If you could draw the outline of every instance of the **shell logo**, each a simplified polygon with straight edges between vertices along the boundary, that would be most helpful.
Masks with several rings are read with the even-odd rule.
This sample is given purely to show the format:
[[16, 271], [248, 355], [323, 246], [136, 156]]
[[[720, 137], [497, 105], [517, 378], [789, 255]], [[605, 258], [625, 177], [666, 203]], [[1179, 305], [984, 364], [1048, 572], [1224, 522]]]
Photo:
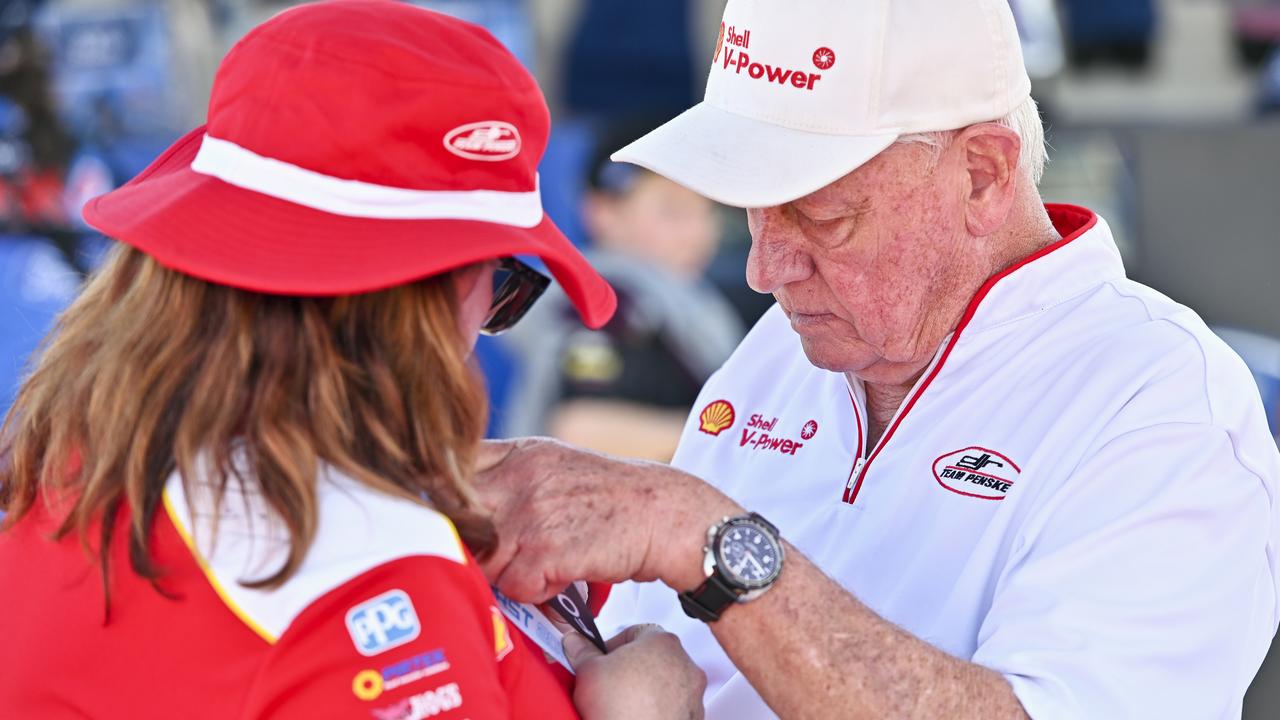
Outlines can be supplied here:
[[717, 61], [723, 47], [726, 29], [725, 24], [722, 22], [719, 32], [713, 57], [713, 64]]
[[735, 411], [732, 405], [726, 400], [717, 400], [706, 406], [700, 414], [700, 431], [713, 436], [717, 436], [722, 432], [732, 426], [735, 420]]

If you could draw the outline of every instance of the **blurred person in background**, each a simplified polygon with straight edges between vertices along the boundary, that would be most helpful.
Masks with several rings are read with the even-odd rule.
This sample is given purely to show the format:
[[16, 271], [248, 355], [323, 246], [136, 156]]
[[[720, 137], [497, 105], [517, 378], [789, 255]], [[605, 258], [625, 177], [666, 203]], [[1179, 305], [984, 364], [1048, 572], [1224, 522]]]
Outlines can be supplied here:
[[58, 312], [75, 296], [84, 266], [81, 244], [83, 231], [77, 214], [86, 199], [110, 189], [110, 177], [95, 158], [78, 152], [78, 143], [66, 129], [55, 107], [47, 49], [31, 26], [40, 4], [26, 0], [5, 0], [0, 7], [0, 412], [9, 407], [26, 363]]
[[715, 35], [725, 0], [655, 0], [639, 3], [628, 0], [526, 0], [538, 42], [538, 75], [553, 102], [554, 109], [569, 116], [625, 123], [639, 116], [668, 115], [688, 106], [704, 87], [706, 76], [703, 61], [706, 37]]
[[1240, 59], [1249, 65], [1257, 66], [1265, 63], [1275, 50], [1280, 47], [1280, 0], [1226, 0], [1230, 10], [1235, 46]]
[[1280, 50], [1275, 50], [1259, 77], [1256, 104], [1256, 108], [1259, 115], [1268, 116], [1280, 115]]
[[616, 460], [544, 439], [490, 443], [482, 455], [476, 486], [504, 525], [503, 543], [484, 564], [502, 592], [533, 603], [570, 579], [639, 581], [614, 588], [600, 624], [658, 621], [678, 634], [708, 678], [707, 717], [1023, 718], [1240, 717], [1243, 696], [1269, 647], [1279, 619], [1280, 460], [1256, 386], [1245, 364], [1189, 309], [1129, 278], [1107, 222], [1087, 208], [1044, 202], [1039, 185], [1046, 158], [1044, 132], [1005, 0], [815, 0], [791, 4], [729, 0], [704, 101], [614, 155], [662, 174], [712, 199], [745, 209], [753, 238], [746, 281], [778, 301], [701, 391], [671, 465]]
[[713, 202], [659, 175], [632, 165], [611, 162], [609, 154], [657, 124], [631, 122], [614, 124], [602, 132], [588, 174], [588, 190], [581, 210], [592, 244], [586, 256], [619, 293], [619, 311], [601, 332], [586, 332], [573, 318], [571, 305], [563, 293], [553, 292], [518, 328], [501, 339], [519, 360], [519, 371], [502, 418], [504, 434], [511, 436], [546, 434], [595, 450], [666, 462], [674, 452], [687, 413], [704, 382], [728, 357], [744, 334], [733, 308], [702, 275], [716, 250], [719, 233], [717, 209]]
[[556, 675], [536, 646], [511, 629], [475, 560], [491, 553], [500, 533], [469, 485], [486, 412], [482, 383], [468, 362], [479, 332], [500, 332], [519, 320], [549, 281], [510, 256], [529, 253], [548, 264], [588, 326], [601, 326], [615, 309], [614, 294], [542, 212], [535, 175], [550, 120], [534, 79], [484, 30], [434, 13], [386, 0], [334, 0], [288, 10], [252, 32], [227, 55], [214, 85], [207, 124], [188, 133], [130, 183], [88, 204], [85, 219], [121, 243], [63, 316], [0, 433], [0, 598], [0, 715], [27, 718], [317, 718], [697, 717], [703, 680], [673, 637], [650, 626], [628, 629], [604, 656], [584, 643], [563, 648], [579, 676]]
[[1149, 64], [1159, 20], [1159, 8], [1156, 0], [1060, 0], [1061, 10], [1067, 35], [1070, 62], [1077, 67], [1084, 68], [1099, 63], [1111, 63], [1137, 70], [1145, 69]]
[[3, 194], [0, 198], [0, 211], [7, 226], [18, 226], [33, 229], [69, 227], [76, 209], [69, 208], [65, 195], [67, 175], [76, 147], [75, 141], [63, 126], [52, 97], [48, 51], [32, 31], [31, 20], [37, 6], [25, 0], [6, 0], [0, 18], [0, 94], [4, 103], [0, 129], [6, 141]]
[[216, 63], [226, 48], [216, 41], [213, 13], [225, 9], [221, 2], [206, 0], [48, 0], [37, 19], [37, 31], [52, 50], [55, 86], [61, 116], [83, 147], [95, 153], [118, 182], [135, 175], [187, 129], [201, 121]]

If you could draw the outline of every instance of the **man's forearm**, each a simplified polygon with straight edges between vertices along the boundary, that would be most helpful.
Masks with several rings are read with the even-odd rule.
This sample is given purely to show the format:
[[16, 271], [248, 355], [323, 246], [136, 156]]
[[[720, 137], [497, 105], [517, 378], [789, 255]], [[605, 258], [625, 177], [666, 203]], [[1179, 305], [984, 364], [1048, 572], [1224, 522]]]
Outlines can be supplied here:
[[[1006, 679], [989, 669], [950, 656], [881, 618], [836, 583], [788, 544], [786, 564], [776, 585], [755, 601], [731, 607], [711, 629], [730, 658], [774, 711], [784, 718], [1027, 718]], [[702, 581], [702, 554], [696, 539], [721, 515], [735, 512], [734, 504], [722, 496], [684, 505], [678, 534], [672, 534], [663, 581], [678, 591], [692, 589]], [[703, 508], [697, 515], [687, 509]]]

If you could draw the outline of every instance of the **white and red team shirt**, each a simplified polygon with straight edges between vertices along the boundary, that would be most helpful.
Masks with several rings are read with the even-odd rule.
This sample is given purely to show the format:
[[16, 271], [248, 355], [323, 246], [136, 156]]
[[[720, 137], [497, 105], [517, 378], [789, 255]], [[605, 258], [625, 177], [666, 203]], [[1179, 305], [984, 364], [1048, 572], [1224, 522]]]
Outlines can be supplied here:
[[39, 505], [0, 539], [0, 717], [51, 720], [77, 718], [145, 720], [151, 718], [383, 720], [526, 718], [576, 718], [566, 673], [549, 665], [543, 653], [506, 622], [486, 581], [446, 517], [428, 508], [380, 494], [326, 467], [319, 480], [319, 520], [315, 540], [297, 572], [281, 587], [253, 589], [241, 583], [270, 576], [281, 566], [289, 538], [258, 498], [230, 483], [213, 534], [214, 505], [197, 481], [190, 504], [178, 477], [170, 478], [154, 523], [153, 558], [164, 573], [159, 583], [167, 598], [130, 570], [127, 545], [128, 515], [121, 512], [110, 549], [111, 615], [105, 622], [101, 573], [73, 534], [56, 543], [48, 540], [62, 518]]
[[[863, 386], [809, 364], [784, 314], [772, 308], [706, 386], [691, 414], [673, 462], [775, 523], [784, 537], [874, 612], [942, 650], [1003, 673], [1032, 718], [1239, 718], [1242, 699], [1277, 629], [1277, 486], [1280, 462], [1250, 371], [1190, 310], [1127, 278], [1106, 223], [1081, 207], [1049, 206], [1062, 240], [996, 276], [981, 289], [876, 446], [868, 447]], [[683, 615], [673, 591], [659, 584], [617, 586], [600, 619], [605, 634], [619, 624], [654, 621], [677, 633], [709, 678], [708, 718], [773, 717], [703, 624]]]

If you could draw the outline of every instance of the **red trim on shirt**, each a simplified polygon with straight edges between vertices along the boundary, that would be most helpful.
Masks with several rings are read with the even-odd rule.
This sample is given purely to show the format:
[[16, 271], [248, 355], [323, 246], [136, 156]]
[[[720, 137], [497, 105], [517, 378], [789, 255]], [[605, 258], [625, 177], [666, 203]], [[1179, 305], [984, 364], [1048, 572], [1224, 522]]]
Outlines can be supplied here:
[[[892, 437], [903, 420], [939, 373], [960, 338], [963, 331], [975, 316], [979, 306], [994, 286], [1001, 280], [1022, 268], [1058, 250], [1082, 236], [1096, 226], [1099, 217], [1088, 209], [1074, 205], [1050, 204], [1046, 208], [1057, 231], [1063, 235], [1062, 239], [1043, 248], [988, 279], [973, 297], [938, 362], [898, 415], [865, 462], [852, 489], [846, 484], [843, 501], [851, 505], [855, 502], [870, 466]], [[855, 469], [861, 455], [854, 462]]]
[[853, 479], [853, 475], [858, 467], [858, 461], [862, 460], [864, 449], [864, 432], [861, 420], [861, 413], [851, 388], [847, 388], [853, 409], [857, 428], [857, 448], [855, 456], [855, 460], [845, 485], [843, 501], [847, 503], [851, 503], [851, 491], [850, 483]]

